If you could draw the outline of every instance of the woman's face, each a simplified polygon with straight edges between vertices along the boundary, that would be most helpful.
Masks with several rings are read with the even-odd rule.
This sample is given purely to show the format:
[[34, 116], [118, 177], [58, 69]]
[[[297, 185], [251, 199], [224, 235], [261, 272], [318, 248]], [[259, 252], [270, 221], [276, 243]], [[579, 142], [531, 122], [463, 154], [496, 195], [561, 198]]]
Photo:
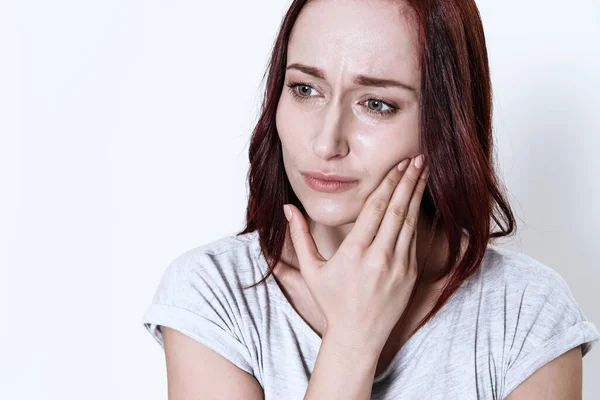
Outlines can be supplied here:
[[[419, 109], [420, 75], [416, 45], [416, 32], [407, 15], [408, 8], [395, 2], [356, 0], [317, 0], [306, 5], [294, 26], [288, 47], [285, 81], [276, 113], [276, 126], [282, 145], [284, 166], [291, 186], [312, 220], [328, 226], [338, 226], [355, 221], [367, 197], [380, 183], [389, 170], [403, 159], [419, 154]], [[325, 192], [313, 189], [305, 180], [304, 173], [317, 171], [350, 177], [357, 182], [346, 190], [337, 192]], [[400, 85], [381, 82], [377, 80], [397, 81]]]

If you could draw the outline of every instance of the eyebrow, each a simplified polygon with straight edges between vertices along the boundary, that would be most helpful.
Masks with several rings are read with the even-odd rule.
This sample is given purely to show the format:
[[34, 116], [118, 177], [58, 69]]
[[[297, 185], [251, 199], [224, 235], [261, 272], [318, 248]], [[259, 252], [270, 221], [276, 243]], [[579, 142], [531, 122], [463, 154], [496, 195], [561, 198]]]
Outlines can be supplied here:
[[[409, 85], [396, 80], [371, 77], [363, 75], [358, 75], [354, 77], [353, 82], [356, 84], [364, 86], [383, 87], [399, 87], [416, 93], [416, 89]], [[294, 63], [287, 66], [285, 70], [291, 69], [295, 69], [320, 79], [326, 79], [323, 71], [315, 67], [305, 65], [298, 63]]]

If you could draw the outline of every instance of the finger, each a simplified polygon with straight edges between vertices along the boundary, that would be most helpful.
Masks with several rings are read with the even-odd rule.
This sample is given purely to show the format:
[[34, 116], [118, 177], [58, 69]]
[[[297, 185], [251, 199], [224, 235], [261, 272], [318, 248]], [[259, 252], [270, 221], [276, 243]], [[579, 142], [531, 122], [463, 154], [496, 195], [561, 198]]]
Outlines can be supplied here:
[[380, 184], [368, 197], [360, 212], [352, 229], [345, 239], [343, 243], [351, 243], [366, 249], [371, 244], [387, 208], [391, 197], [394, 190], [400, 181], [404, 172], [399, 169], [399, 167], [407, 167], [411, 159], [405, 159], [389, 171]]
[[409, 207], [413, 194], [415, 188], [418, 184], [424, 165], [422, 164], [417, 167], [416, 163], [418, 157], [415, 158], [406, 171], [401, 181], [397, 186], [373, 242], [372, 246], [381, 250], [385, 250], [390, 253], [394, 252], [399, 233], [405, 223], [411, 224], [415, 223], [413, 215], [409, 213]]
[[[415, 229], [411, 238], [410, 242], [410, 246], [409, 253], [407, 254], [410, 265], [412, 265], [412, 264], [414, 260], [415, 265], [417, 263], [416, 252], [418, 236], [418, 229]], [[394, 253], [396, 257], [400, 256], [405, 253], [402, 253], [398, 250], [399, 246], [397, 242], [396, 244]], [[417, 215], [417, 219], [418, 221], [418, 216], [420, 213], [419, 211]], [[417, 273], [418, 271], [419, 266], [417, 264]]]
[[320, 253], [312, 236], [308, 225], [301, 212], [292, 204], [288, 204], [284, 205], [284, 214], [285, 212], [285, 206], [289, 207], [289, 211], [291, 212], [291, 218], [288, 219], [291, 240], [302, 272], [302, 269], [317, 267], [326, 261]]
[[[410, 243], [410, 248], [408, 256], [409, 256], [409, 260], [412, 261], [417, 262], [416, 253], [417, 242], [418, 234], [418, 230], [415, 230], [412, 236]], [[418, 270], [418, 265], [417, 268]]]
[[416, 229], [417, 229], [421, 203], [428, 179], [429, 171], [429, 167], [426, 167], [416, 185], [409, 207], [407, 216], [405, 221], [401, 228], [395, 247], [395, 254], [399, 255], [406, 254], [409, 250], [413, 236], [416, 236]]

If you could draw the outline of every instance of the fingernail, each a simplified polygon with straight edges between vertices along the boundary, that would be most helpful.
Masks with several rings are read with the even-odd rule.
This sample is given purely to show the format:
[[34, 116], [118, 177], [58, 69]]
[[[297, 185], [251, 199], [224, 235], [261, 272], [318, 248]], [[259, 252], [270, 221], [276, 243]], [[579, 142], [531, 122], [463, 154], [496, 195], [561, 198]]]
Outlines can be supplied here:
[[429, 165], [427, 165], [421, 175], [421, 179], [425, 180], [426, 179], [428, 178], [430, 169]]
[[415, 158], [414, 164], [416, 168], [420, 169], [423, 165], [423, 160], [424, 156], [422, 154]]
[[293, 215], [291, 210], [289, 206], [288, 205], [284, 205], [284, 212], [285, 216], [288, 221], [291, 221]]
[[405, 170], [408, 165], [409, 165], [410, 161], [410, 159], [408, 158], [406, 159], [405, 159], [401, 162], [398, 165], [398, 170], [401, 171]]

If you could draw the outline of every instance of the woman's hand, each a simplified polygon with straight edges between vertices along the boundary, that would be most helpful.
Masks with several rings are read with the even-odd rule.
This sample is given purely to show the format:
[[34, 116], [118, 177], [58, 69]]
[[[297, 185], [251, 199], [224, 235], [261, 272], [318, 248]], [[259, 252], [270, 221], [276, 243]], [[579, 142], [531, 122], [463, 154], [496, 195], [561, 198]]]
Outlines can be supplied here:
[[401, 171], [395, 166], [386, 176], [380, 184], [368, 197], [352, 229], [331, 258], [327, 261], [320, 254], [310, 233], [308, 225], [300, 211], [294, 205], [286, 205], [293, 214], [289, 223], [291, 240], [299, 261], [300, 271], [312, 296], [325, 319], [324, 333], [331, 330], [375, 343], [383, 347], [395, 325], [404, 312], [411, 295], [417, 276], [416, 243], [416, 230], [422, 196], [426, 185], [429, 167], [415, 167], [416, 158], [404, 160], [400, 165], [411, 163]]

